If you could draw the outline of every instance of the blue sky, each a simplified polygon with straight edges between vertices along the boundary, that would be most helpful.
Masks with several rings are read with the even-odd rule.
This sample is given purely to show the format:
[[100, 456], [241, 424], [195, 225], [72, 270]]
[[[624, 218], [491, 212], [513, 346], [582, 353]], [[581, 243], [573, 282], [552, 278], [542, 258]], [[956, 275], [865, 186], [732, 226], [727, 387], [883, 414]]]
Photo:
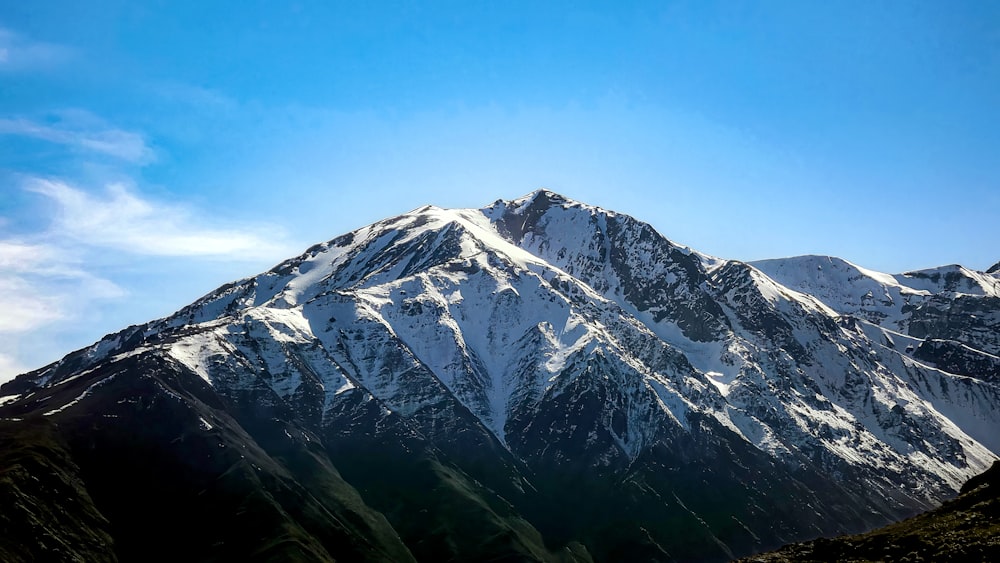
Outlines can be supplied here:
[[446, 207], [477, 207], [546, 187], [578, 200], [637, 216], [671, 239], [716, 256], [746, 260], [811, 253], [837, 255], [872, 269], [894, 272], [953, 263], [984, 270], [1000, 257], [1000, 2], [969, 2], [582, 2], [52, 2], [43, 0], [0, 4], [0, 379], [43, 365], [116, 329], [168, 314], [227, 281], [257, 273], [319, 241], [428, 203]]

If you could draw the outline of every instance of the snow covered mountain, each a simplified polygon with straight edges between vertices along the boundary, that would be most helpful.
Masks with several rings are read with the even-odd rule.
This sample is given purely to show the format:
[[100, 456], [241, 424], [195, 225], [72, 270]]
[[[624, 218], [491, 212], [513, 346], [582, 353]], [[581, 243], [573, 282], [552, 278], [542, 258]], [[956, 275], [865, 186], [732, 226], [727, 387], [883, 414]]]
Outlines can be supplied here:
[[[867, 529], [934, 506], [992, 463], [1000, 452], [1000, 275], [953, 266], [890, 277], [831, 257], [803, 257], [747, 263], [712, 258], [668, 241], [644, 222], [540, 190], [522, 198], [472, 210], [418, 209], [322, 243], [258, 276], [226, 285], [165, 319], [130, 328], [0, 387], [0, 439], [36, 444], [34, 462], [63, 469], [53, 490], [67, 490], [72, 506], [53, 516], [23, 534], [53, 538], [84, 526], [76, 544], [35, 542], [50, 551], [101, 552], [132, 560], [156, 544], [176, 558], [279, 556], [287, 559], [438, 560], [722, 560], [818, 535]], [[233, 512], [261, 530], [258, 542], [237, 541], [238, 529], [217, 522]], [[122, 490], [122, 482], [142, 491], [152, 477], [166, 482], [170, 492], [139, 500]], [[44, 496], [27, 478], [13, 481], [20, 498]], [[16, 543], [8, 553], [30, 559], [30, 548]]]

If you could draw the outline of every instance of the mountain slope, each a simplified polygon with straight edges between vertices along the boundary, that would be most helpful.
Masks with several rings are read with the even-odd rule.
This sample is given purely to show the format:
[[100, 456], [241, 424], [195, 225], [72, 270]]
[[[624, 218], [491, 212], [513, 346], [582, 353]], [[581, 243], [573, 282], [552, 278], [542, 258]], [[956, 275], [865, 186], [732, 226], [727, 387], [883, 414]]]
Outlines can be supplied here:
[[798, 561], [829, 561], [833, 562], [862, 561], [996, 561], [1000, 555], [1000, 463], [995, 463], [991, 469], [969, 481], [962, 489], [959, 496], [934, 510], [893, 525], [860, 535], [817, 540], [806, 543], [787, 546], [778, 551], [747, 558], [746, 563]]
[[[860, 531], [932, 507], [993, 461], [1000, 450], [1000, 388], [994, 373], [995, 276], [958, 269], [911, 279], [864, 273], [856, 290], [892, 297], [892, 305], [859, 301], [795, 264], [752, 264], [714, 259], [675, 244], [633, 218], [542, 191], [477, 210], [418, 209], [322, 243], [258, 276], [224, 286], [165, 319], [130, 328], [0, 388], [0, 418], [51, 422], [97, 511], [94, 536], [111, 535], [119, 559], [135, 559], [144, 546], [186, 537], [165, 547], [188, 559], [221, 557], [458, 560], [722, 560], [816, 535]], [[235, 512], [260, 529], [258, 545], [238, 545], [211, 524]], [[123, 494], [115, 483], [128, 482], [139, 491], [150, 478], [170, 484], [165, 493], [148, 501]], [[167, 507], [159, 525], [148, 529], [133, 524], [155, 507]], [[197, 518], [175, 517], [205, 503]]]

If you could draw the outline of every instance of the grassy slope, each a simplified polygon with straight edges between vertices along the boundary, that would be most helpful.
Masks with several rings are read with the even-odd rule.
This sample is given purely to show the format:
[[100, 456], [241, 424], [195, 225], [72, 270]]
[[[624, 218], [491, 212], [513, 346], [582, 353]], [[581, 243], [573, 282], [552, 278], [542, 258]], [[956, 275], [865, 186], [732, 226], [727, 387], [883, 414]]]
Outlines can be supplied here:
[[969, 481], [957, 498], [944, 504], [939, 508], [895, 524], [867, 533], [789, 545], [775, 552], [760, 555], [741, 560], [747, 562], [828, 561], [848, 562], [895, 561], [905, 562], [932, 561], [938, 562], [1000, 561], [1000, 461], [985, 473]]
[[52, 424], [45, 420], [23, 422], [0, 421], [0, 561], [115, 561], [112, 537], [109, 533], [110, 523], [96, 508], [64, 443], [58, 439]]

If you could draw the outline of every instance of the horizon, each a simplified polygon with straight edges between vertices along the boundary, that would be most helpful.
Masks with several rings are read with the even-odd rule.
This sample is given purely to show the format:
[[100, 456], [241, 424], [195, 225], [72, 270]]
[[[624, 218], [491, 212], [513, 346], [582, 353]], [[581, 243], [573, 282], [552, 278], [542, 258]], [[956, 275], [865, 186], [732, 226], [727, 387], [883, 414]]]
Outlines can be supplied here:
[[711, 2], [636, 3], [614, 9], [576, 3], [481, 5], [461, 4], [279, 2], [236, 9], [219, 6], [108, 1], [85, 5], [46, 1], [0, 7], [0, 173], [4, 195], [0, 202], [0, 381], [50, 363], [123, 327], [166, 316], [224, 283], [255, 275], [321, 241], [427, 204], [447, 208], [478, 208], [542, 188], [646, 222], [671, 241], [719, 258], [749, 261], [811, 254], [841, 258], [868, 269], [891, 274], [955, 264], [983, 272], [1000, 260], [995, 214], [1000, 208], [1000, 5], [974, 2], [815, 6], [791, 2], [743, 5]]

